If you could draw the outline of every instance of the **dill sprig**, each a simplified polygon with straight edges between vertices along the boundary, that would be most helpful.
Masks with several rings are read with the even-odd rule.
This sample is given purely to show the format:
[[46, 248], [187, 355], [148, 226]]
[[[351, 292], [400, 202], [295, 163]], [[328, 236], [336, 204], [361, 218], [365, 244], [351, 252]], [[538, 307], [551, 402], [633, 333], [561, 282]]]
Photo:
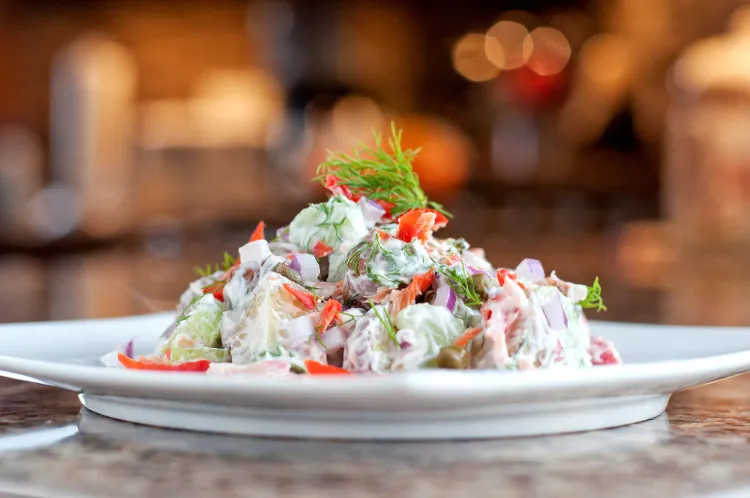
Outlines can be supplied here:
[[387, 140], [391, 153], [384, 148], [381, 135], [374, 131], [375, 147], [360, 145], [354, 148], [352, 154], [329, 152], [327, 160], [317, 167], [317, 176], [312, 180], [324, 183], [328, 174], [333, 174], [338, 178], [338, 183], [349, 188], [353, 194], [363, 195], [373, 200], [380, 200], [393, 203], [392, 214], [394, 218], [412, 209], [421, 208], [433, 208], [448, 217], [452, 216], [440, 204], [429, 200], [420, 186], [418, 175], [413, 171], [412, 162], [420, 150], [403, 149], [401, 145], [402, 130], [396, 130], [395, 123], [391, 123], [392, 136]]
[[400, 349], [400, 345], [397, 338], [395, 326], [392, 321], [389, 313], [385, 311], [381, 314], [371, 299], [368, 299], [368, 303], [369, 303], [374, 313], [385, 329], [395, 346]]
[[221, 271], [227, 272], [236, 262], [236, 259], [232, 255], [225, 251], [224, 254], [222, 263], [218, 264], [218, 263], [212, 265], [210, 264], [205, 267], [196, 267], [195, 270], [196, 274], [201, 277], [212, 277], [214, 273]]
[[604, 304], [601, 296], [602, 290], [597, 276], [592, 285], [587, 288], [587, 294], [586, 298], [578, 303], [584, 308], [590, 309], [591, 308], [596, 308], [598, 312], [607, 310], [607, 308]]
[[183, 321], [187, 318], [190, 311], [193, 307], [205, 294], [199, 294], [194, 297], [191, 300], [183, 310], [180, 315], [176, 320], [175, 325], [177, 325]]
[[470, 307], [479, 307], [485, 302], [478, 294], [474, 281], [469, 273], [466, 269], [463, 259], [461, 259], [461, 268], [439, 265], [437, 267], [437, 271], [446, 278], [448, 284], [458, 296], [462, 298], [465, 304]]

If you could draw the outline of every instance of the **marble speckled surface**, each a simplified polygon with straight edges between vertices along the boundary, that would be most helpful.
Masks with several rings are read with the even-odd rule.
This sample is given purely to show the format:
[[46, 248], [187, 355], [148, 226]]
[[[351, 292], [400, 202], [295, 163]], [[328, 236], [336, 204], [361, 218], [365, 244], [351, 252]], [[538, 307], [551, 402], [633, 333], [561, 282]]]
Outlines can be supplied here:
[[750, 496], [750, 377], [745, 375], [674, 395], [667, 414], [652, 421], [618, 429], [551, 437], [468, 442], [392, 443], [360, 443], [229, 437], [149, 428], [113, 421], [79, 409], [76, 395], [52, 388], [5, 379], [0, 380], [0, 492], [16, 496], [156, 496], [160, 497], [211, 496], [318, 496], [354, 498], [368, 496], [454, 497], [458, 496], [559, 497], [606, 496], [638, 497], [705, 496], [730, 492], [729, 496]]

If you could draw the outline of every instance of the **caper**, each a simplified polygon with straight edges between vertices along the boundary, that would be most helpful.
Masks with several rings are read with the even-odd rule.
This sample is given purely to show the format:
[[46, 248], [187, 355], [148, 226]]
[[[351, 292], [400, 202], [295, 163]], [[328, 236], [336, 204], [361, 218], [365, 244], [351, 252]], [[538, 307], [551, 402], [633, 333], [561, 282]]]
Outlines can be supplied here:
[[436, 360], [439, 368], [448, 369], [468, 369], [470, 358], [468, 352], [462, 348], [453, 345], [442, 347], [439, 352]]
[[477, 295], [483, 300], [481, 301], [486, 301], [489, 297], [488, 292], [492, 284], [490, 277], [483, 273], [478, 273], [471, 276], [472, 282]]
[[272, 270], [277, 273], [298, 284], [299, 285], [303, 285], [303, 281], [301, 276], [299, 272], [295, 270], [285, 263], [282, 262], [275, 265]]
[[480, 355], [484, 348], [485, 344], [485, 338], [484, 334], [480, 334], [480, 335], [474, 338], [470, 344], [470, 352], [472, 357], [476, 357]]

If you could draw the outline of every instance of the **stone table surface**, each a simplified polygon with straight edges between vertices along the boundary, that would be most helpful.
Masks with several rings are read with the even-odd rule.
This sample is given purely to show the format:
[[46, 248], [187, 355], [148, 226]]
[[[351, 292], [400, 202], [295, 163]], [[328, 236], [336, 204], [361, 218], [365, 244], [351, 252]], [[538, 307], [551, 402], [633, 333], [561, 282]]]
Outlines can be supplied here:
[[653, 420], [621, 428], [560, 436], [479, 441], [427, 442], [353, 442], [255, 438], [192, 433], [147, 427], [114, 421], [81, 409], [75, 394], [49, 387], [8, 379], [0, 379], [0, 496], [69, 497], [299, 496], [352, 498], [372, 496], [454, 497], [458, 496], [559, 497], [607, 496], [621, 497], [750, 496], [750, 376], [742, 376], [675, 394], [666, 414]]
[[[0, 496], [79, 497], [293, 496], [339, 498], [410, 496], [421, 497], [505, 496], [510, 497], [667, 497], [680, 496], [750, 497], [750, 376], [741, 376], [674, 394], [666, 414], [647, 422], [615, 429], [550, 437], [473, 441], [375, 443], [232, 437], [151, 428], [110, 420], [81, 409], [76, 393], [0, 377]], [[120, 251], [45, 261], [11, 259], [0, 262], [0, 278], [15, 282], [14, 292], [0, 295], [0, 322], [125, 315], [168, 308], [186, 281], [197, 255], [166, 259]], [[662, 265], [644, 266], [638, 253], [631, 257], [633, 267], [611, 265], [597, 241], [582, 246], [532, 244], [506, 253], [492, 249], [487, 252], [502, 266], [531, 253], [572, 280], [589, 281], [597, 274], [602, 276], [611, 320], [714, 325], [750, 325], [750, 311], [745, 296], [750, 276], [731, 269], [725, 274], [667, 270]]]

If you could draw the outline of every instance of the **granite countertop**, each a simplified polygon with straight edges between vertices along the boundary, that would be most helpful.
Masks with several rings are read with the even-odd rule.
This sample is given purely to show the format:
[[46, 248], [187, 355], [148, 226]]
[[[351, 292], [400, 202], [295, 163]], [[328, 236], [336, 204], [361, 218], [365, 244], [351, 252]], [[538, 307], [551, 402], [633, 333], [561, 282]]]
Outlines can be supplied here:
[[188, 496], [319, 496], [348, 498], [404, 495], [420, 497], [456, 496], [561, 497], [606, 496], [625, 497], [750, 496], [750, 376], [742, 376], [675, 394], [666, 414], [650, 421], [616, 429], [558, 436], [466, 442], [351, 442], [256, 438], [201, 434], [146, 427], [110, 420], [79, 408], [77, 395], [52, 388], [8, 379], [0, 379], [0, 492], [18, 496], [106, 497], [135, 496], [181, 497]]
[[[76, 394], [45, 386], [0, 377], [0, 496], [69, 497], [302, 496], [355, 498], [363, 496], [470, 497], [489, 496], [527, 497], [677, 497], [691, 496], [750, 497], [750, 378], [750, 374], [674, 394], [666, 414], [653, 420], [621, 428], [558, 436], [480, 441], [422, 442], [353, 442], [255, 438], [183, 432], [139, 426], [107, 419], [81, 409]], [[0, 268], [0, 277], [19, 282], [14, 292], [0, 296], [0, 321], [88, 317], [139, 313], [169, 306], [189, 273], [190, 264], [139, 257], [126, 258], [121, 253], [63, 260], [58, 267], [51, 261], [38, 270], [27, 260], [20, 278], [18, 261]], [[644, 270], [637, 283], [605, 279], [610, 319], [670, 323], [750, 325], [750, 314], [742, 298], [748, 277], [699, 279], [694, 272], [683, 272], [679, 278], [656, 278]], [[590, 255], [572, 254], [568, 262], [555, 247], [549, 258], [537, 251], [535, 255], [574, 280], [589, 279], [599, 268], [580, 267], [581, 262], [600, 261]], [[131, 302], [123, 298], [123, 289], [133, 290]], [[616, 274], [632, 276], [638, 272], [615, 269]], [[48, 299], [45, 310], [33, 308]], [[60, 292], [73, 286], [78, 293]]]

